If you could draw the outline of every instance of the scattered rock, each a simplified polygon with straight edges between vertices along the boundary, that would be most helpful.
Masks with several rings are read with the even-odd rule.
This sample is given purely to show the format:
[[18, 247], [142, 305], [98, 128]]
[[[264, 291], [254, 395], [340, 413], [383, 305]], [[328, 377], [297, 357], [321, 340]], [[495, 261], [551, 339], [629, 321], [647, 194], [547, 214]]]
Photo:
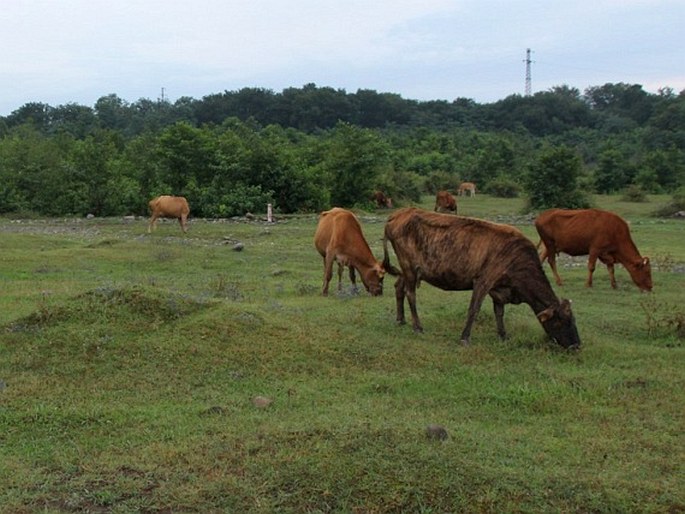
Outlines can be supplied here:
[[273, 402], [274, 401], [270, 398], [262, 396], [255, 396], [252, 400], [253, 405], [258, 408], [262, 408], [263, 409], [269, 407]]
[[87, 219], [91, 219], [95, 218], [95, 215], [91, 213], [88, 213], [86, 217]]
[[426, 437], [429, 439], [438, 440], [442, 441], [447, 439], [448, 435], [447, 431], [443, 426], [436, 424], [429, 424], [426, 428]]
[[240, 242], [236, 243], [235, 243], [232, 248], [233, 250], [239, 252], [243, 250], [244, 246], [244, 244]]

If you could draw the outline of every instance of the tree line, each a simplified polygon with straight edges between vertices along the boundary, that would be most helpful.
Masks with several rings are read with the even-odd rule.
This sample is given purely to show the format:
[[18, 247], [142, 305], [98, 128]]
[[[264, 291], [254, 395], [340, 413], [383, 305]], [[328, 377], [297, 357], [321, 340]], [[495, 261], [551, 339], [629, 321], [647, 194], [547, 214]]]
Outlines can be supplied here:
[[418, 199], [422, 193], [454, 189], [462, 179], [478, 183], [479, 190], [502, 196], [527, 195], [532, 209], [554, 205], [576, 207], [588, 203], [582, 192], [613, 193], [627, 189], [674, 193], [685, 185], [685, 93], [666, 88], [653, 95], [644, 91], [641, 86], [619, 83], [588, 88], [584, 93], [564, 85], [528, 96], [513, 95], [495, 103], [481, 104], [461, 98], [451, 101], [412, 101], [395, 94], [364, 90], [352, 93], [311, 84], [278, 92], [255, 87], [209, 95], [198, 100], [186, 97], [173, 102], [144, 99], [129, 104], [115, 95], [102, 96], [93, 107], [71, 104], [54, 107], [40, 103], [28, 103], [0, 119], [0, 214], [109, 216], [147, 213], [147, 200], [161, 193], [187, 196], [194, 216], [223, 217], [261, 211], [271, 202], [278, 213], [311, 212], [334, 206], [369, 206], [372, 190], [381, 189], [397, 201]]

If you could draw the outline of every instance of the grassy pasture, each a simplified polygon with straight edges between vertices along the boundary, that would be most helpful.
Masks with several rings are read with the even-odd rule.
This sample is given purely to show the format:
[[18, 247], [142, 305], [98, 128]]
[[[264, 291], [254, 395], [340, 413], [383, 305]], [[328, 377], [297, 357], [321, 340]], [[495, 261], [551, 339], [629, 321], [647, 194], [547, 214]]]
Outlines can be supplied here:
[[[655, 291], [641, 295], [623, 268], [617, 268], [618, 290], [611, 290], [606, 269], [598, 264], [593, 289], [586, 290], [584, 259], [560, 258], [560, 272], [566, 283], [557, 293], [572, 300], [584, 348], [571, 354], [548, 342], [528, 306], [508, 306], [504, 317], [511, 339], [499, 342], [487, 300], [475, 325], [470, 348], [457, 344], [471, 293], [448, 293], [424, 284], [418, 291], [418, 306], [426, 332], [417, 336], [408, 326], [396, 326], [393, 281], [389, 276], [383, 298], [352, 294], [346, 276], [342, 293], [321, 297], [322, 263], [312, 244], [317, 216], [287, 217], [270, 226], [262, 222], [192, 220], [186, 237], [174, 222], [160, 223], [156, 234], [146, 235], [146, 219], [0, 221], [0, 512], [685, 512], [685, 418], [685, 346], [677, 331], [685, 319], [685, 223], [648, 217], [666, 197], [651, 197], [647, 204], [624, 203], [613, 197], [596, 197], [597, 205], [625, 215], [641, 253], [653, 258]], [[537, 242], [530, 218], [520, 214], [522, 202], [478, 196], [459, 200], [461, 214], [514, 223]], [[358, 214], [375, 255], [382, 255], [380, 240], [387, 211]], [[440, 424], [449, 434], [443, 441], [425, 436], [428, 424]], [[245, 245], [242, 252], [232, 250], [237, 241]], [[260, 406], [257, 396], [271, 401]]]

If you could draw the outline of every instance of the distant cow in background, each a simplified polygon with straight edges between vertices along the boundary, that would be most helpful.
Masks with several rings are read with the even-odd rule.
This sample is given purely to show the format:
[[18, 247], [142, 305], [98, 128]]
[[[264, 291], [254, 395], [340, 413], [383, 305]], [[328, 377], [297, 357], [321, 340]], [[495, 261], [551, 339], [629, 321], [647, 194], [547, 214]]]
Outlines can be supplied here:
[[[473, 323], [487, 294], [492, 298], [498, 334], [503, 339], [506, 335], [503, 319], [504, 304], [528, 303], [547, 333], [564, 347], [579, 347], [581, 343], [569, 301], [557, 298], [543, 270], [533, 243], [516, 228], [473, 218], [438, 214], [414, 208], [406, 208], [394, 212], [389, 218], [385, 227], [383, 267], [391, 274], [399, 277], [395, 285], [396, 295], [397, 321], [404, 324], [404, 299], [407, 298], [411, 312], [414, 331], [423, 331], [416, 308], [416, 290], [421, 280], [447, 291], [473, 290], [466, 323], [461, 335], [461, 342], [468, 344]], [[388, 240], [392, 245], [402, 270], [395, 269], [390, 262], [387, 244]]]
[[378, 208], [392, 208], [393, 206], [392, 202], [392, 198], [386, 196], [384, 192], [380, 191], [375, 191], [372, 196], [372, 200]]
[[465, 196], [467, 191], [469, 196], [474, 197], [476, 193], [476, 187], [475, 183], [471, 182], [462, 182], [458, 188], [458, 196]]
[[635, 284], [643, 291], [650, 291], [653, 287], [649, 257], [642, 257], [631, 237], [628, 225], [622, 218], [611, 212], [598, 209], [571, 210], [559, 209], [551, 209], [541, 213], [535, 220], [535, 226], [541, 238], [544, 247], [540, 256], [541, 262], [548, 260], [557, 284], [562, 286], [562, 281], [557, 271], [556, 262], [556, 255], [561, 252], [574, 256], [589, 255], [586, 286], [591, 288], [593, 275], [597, 259], [607, 265], [612, 288], [617, 288], [614, 272], [614, 265], [617, 261], [626, 268]]
[[344, 265], [349, 267], [350, 280], [356, 289], [355, 269], [359, 271], [363, 282], [367, 290], [374, 296], [382, 295], [382, 287], [385, 270], [373, 255], [363, 235], [361, 227], [357, 218], [352, 212], [341, 208], [334, 208], [321, 213], [314, 239], [315, 247], [324, 260], [324, 278], [322, 295], [328, 295], [329, 284], [332, 277], [332, 268], [335, 260], [338, 264], [338, 290], [342, 288], [342, 276]]
[[455, 214], [457, 213], [457, 204], [454, 196], [447, 191], [438, 191], [436, 194], [436, 200], [435, 204], [434, 211], [439, 212], [451, 212]]
[[158, 218], [174, 218], [178, 219], [183, 232], [186, 233], [187, 229], [187, 218], [190, 211], [188, 203], [184, 197], [176, 196], [163, 195], [152, 199], [149, 203], [149, 208], [151, 212], [151, 218], [148, 227], [148, 233], [151, 233], [156, 227], [156, 222]]

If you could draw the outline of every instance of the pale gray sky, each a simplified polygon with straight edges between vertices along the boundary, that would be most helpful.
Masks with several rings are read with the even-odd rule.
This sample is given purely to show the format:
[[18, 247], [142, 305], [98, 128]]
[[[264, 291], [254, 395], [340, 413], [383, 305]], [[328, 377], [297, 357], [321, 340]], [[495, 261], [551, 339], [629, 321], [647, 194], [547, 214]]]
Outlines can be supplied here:
[[620, 82], [642, 85], [650, 93], [667, 86], [678, 92], [685, 89], [685, 1], [681, 0], [391, 0], [3, 0], [0, 12], [0, 115], [6, 115], [28, 102], [42, 102], [54, 106], [70, 103], [93, 106], [98, 98], [113, 93], [130, 103], [142, 98], [157, 99], [164, 87], [166, 97], [172, 102], [184, 95], [199, 99], [206, 95], [257, 86], [278, 91], [311, 83], [355, 92], [359, 89], [372, 89], [418, 100], [468, 98], [484, 104], [524, 91], [526, 47], [533, 49], [532, 82], [533, 92], [564, 84], [584, 91], [587, 87]]

